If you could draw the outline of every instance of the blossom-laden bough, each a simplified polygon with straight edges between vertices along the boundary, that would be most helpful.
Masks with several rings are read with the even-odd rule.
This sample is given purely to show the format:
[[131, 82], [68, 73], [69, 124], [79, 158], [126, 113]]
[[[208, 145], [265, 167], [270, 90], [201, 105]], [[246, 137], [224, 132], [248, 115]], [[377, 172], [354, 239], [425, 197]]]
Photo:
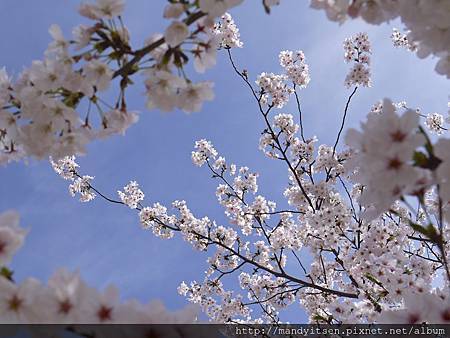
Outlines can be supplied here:
[[[190, 57], [193, 61], [195, 70], [201, 73], [215, 65], [217, 49], [222, 41], [232, 46], [232, 36], [239, 33], [231, 18], [223, 16], [226, 9], [239, 4], [243, 0], [213, 1], [183, 1], [169, 4], [164, 11], [164, 17], [172, 21], [163, 34], [154, 34], [147, 39], [143, 47], [135, 49], [130, 44], [130, 35], [122, 19], [124, 0], [99, 0], [94, 4], [82, 3], [79, 13], [92, 21], [92, 25], [79, 25], [73, 29], [73, 37], [66, 40], [59, 26], [53, 24], [49, 30], [54, 41], [48, 46], [43, 60], [33, 61], [31, 67], [23, 71], [17, 79], [10, 78], [4, 69], [0, 69], [0, 164], [31, 158], [41, 159], [50, 156], [60, 158], [67, 155], [84, 154], [88, 143], [96, 139], [122, 134], [139, 119], [137, 113], [129, 110], [126, 98], [127, 89], [133, 84], [135, 75], [140, 74], [144, 79], [149, 108], [157, 107], [165, 112], [177, 108], [189, 113], [199, 111], [204, 101], [210, 101], [214, 97], [212, 81], [204, 81], [195, 83], [190, 80], [185, 69]], [[114, 89], [117, 94], [115, 102], [107, 102], [105, 91]], [[214, 19], [222, 16], [216, 24]]]
[[[213, 83], [209, 81], [193, 83], [187, 74], [186, 66], [191, 58], [197, 72], [202, 73], [216, 64], [216, 49], [225, 42], [229, 47], [241, 47], [240, 42], [230, 41], [238, 31], [231, 18], [224, 13], [228, 10], [241, 4], [244, 0], [170, 0], [162, 16], [171, 22], [164, 32], [151, 35], [139, 49], [130, 45], [130, 33], [127, 29], [122, 18], [125, 5], [125, 0], [97, 0], [94, 4], [84, 3], [80, 6], [79, 13], [92, 21], [92, 25], [79, 25], [73, 29], [72, 38], [66, 39], [58, 25], [52, 25], [50, 31], [53, 41], [48, 47], [43, 60], [34, 61], [30, 68], [24, 70], [17, 79], [12, 79], [4, 69], [0, 69], [0, 164], [32, 158], [42, 159], [51, 156], [59, 158], [68, 155], [85, 153], [87, 144], [97, 139], [125, 133], [129, 126], [137, 122], [138, 114], [128, 108], [126, 97], [127, 90], [135, 81], [135, 75], [139, 74], [144, 77], [148, 107], [171, 111], [177, 108], [187, 112], [199, 111], [204, 101], [213, 100]], [[448, 1], [434, 0], [345, 0], [339, 1], [311, 0], [311, 7], [324, 10], [330, 20], [342, 23], [349, 18], [360, 17], [371, 24], [378, 24], [400, 17], [407, 30], [407, 35], [395, 30], [392, 36], [395, 46], [402, 46], [414, 51], [422, 58], [432, 54], [440, 59], [435, 68], [438, 73], [450, 76], [450, 6]], [[366, 77], [363, 58], [350, 76]], [[271, 7], [280, 4], [281, 0], [265, 0], [261, 2], [268, 13]], [[112, 87], [116, 93], [116, 99], [112, 102], [105, 98], [105, 91]], [[439, 122], [437, 117], [430, 116], [430, 123]]]
[[[227, 162], [208, 140], [197, 141], [192, 156], [194, 165], [207, 168], [218, 182], [216, 196], [229, 221], [229, 225], [220, 225], [207, 217], [199, 218], [193, 215], [185, 201], [172, 202], [173, 214], [159, 202], [149, 206], [144, 204], [145, 194], [134, 180], [119, 193], [119, 199], [110, 198], [95, 188], [89, 176], [82, 176], [74, 157], [51, 161], [55, 171], [71, 182], [71, 192], [79, 193], [81, 201], [88, 201], [97, 195], [110, 202], [124, 205], [138, 212], [141, 226], [160, 238], [169, 239], [179, 234], [197, 250], [209, 252], [208, 267], [204, 280], [181, 284], [177, 291], [191, 302], [200, 305], [212, 321], [223, 323], [279, 323], [283, 321], [283, 309], [301, 304], [312, 323], [446, 323], [450, 322], [449, 265], [449, 208], [450, 194], [448, 140], [432, 141], [420, 123], [421, 111], [408, 108], [405, 103], [394, 103], [387, 99], [373, 106], [360, 130], [350, 129], [345, 137], [348, 148], [341, 149], [340, 142], [353, 97], [359, 87], [370, 87], [370, 44], [367, 34], [360, 33], [344, 41], [345, 61], [354, 63], [344, 82], [351, 90], [343, 108], [342, 119], [333, 145], [317, 145], [317, 137], [308, 137], [303, 121], [299, 90], [307, 86], [310, 80], [309, 69], [303, 51], [282, 51], [279, 56], [282, 74], [262, 73], [253, 82], [248, 72], [239, 68], [232, 55], [232, 46], [223, 45], [234, 71], [248, 89], [265, 124], [258, 147], [270, 158], [284, 163], [288, 174], [284, 195], [290, 208], [278, 210], [276, 203], [258, 194], [258, 174], [246, 167]], [[292, 96], [296, 98], [298, 118], [286, 113], [274, 113], [284, 107]], [[242, 292], [226, 289], [224, 279], [236, 278]], [[426, 116], [425, 125], [432, 131], [441, 133], [446, 129], [441, 122], [437, 128]], [[426, 307], [413, 306], [419, 302]]]

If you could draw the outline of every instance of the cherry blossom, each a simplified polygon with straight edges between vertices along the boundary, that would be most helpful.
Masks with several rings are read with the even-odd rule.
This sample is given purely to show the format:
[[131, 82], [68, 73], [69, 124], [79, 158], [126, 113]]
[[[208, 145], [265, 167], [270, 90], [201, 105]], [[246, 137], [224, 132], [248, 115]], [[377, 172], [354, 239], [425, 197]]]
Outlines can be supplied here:
[[287, 76], [283, 74], [284, 75], [279, 75], [272, 73], [268, 73], [263, 72], [259, 76], [255, 83], [259, 86], [264, 94], [264, 100], [267, 104], [272, 105], [278, 108], [282, 108], [289, 100], [289, 96], [292, 92], [292, 89], [286, 84]]
[[90, 183], [93, 179], [94, 177], [86, 175], [81, 176], [83, 177], [79, 177], [73, 180], [73, 183], [69, 185], [69, 190], [70, 194], [74, 197], [77, 193], [81, 196], [79, 198], [81, 202], [88, 202], [94, 199], [96, 195], [95, 194], [91, 189], [91, 187]]
[[429, 114], [428, 114], [425, 120], [425, 123], [429, 130], [439, 135], [443, 133], [444, 128], [443, 126], [444, 122], [444, 118], [441, 114], [437, 113], [431, 113]]
[[186, 112], [197, 112], [201, 110], [204, 101], [211, 101], [214, 97], [213, 86], [213, 82], [201, 82], [193, 84], [189, 82], [185, 87], [180, 90], [179, 95], [179, 99], [178, 104], [181, 109]]
[[354, 62], [353, 67], [345, 80], [346, 87], [350, 87], [354, 85], [361, 85], [366, 87], [370, 87], [370, 71], [369, 67], [370, 63], [370, 57], [371, 49], [367, 34], [365, 33], [360, 33], [344, 41], [345, 58], [346, 62]]
[[399, 29], [394, 28], [391, 37], [393, 43], [395, 47], [401, 47], [405, 48], [410, 51], [414, 52], [417, 48], [416, 44], [410, 41], [409, 40], [407, 34], [402, 34], [397, 30]]
[[172, 18], [174, 19], [179, 18], [186, 9], [185, 5], [181, 3], [171, 3], [167, 5], [166, 4], [163, 15], [164, 18]]
[[[413, 111], [409, 110], [399, 117], [396, 113], [396, 109], [390, 100], [384, 100], [383, 105], [383, 112], [379, 115], [370, 115], [365, 123], [361, 125], [363, 133], [353, 129], [349, 130], [346, 138], [347, 144], [357, 150], [357, 155], [352, 159], [353, 165], [358, 166], [357, 181], [369, 187], [363, 191], [361, 198], [362, 204], [367, 205], [374, 204], [374, 212], [378, 213], [386, 209], [406, 191], [410, 190], [422, 176], [419, 169], [413, 167], [411, 162], [414, 150], [425, 142], [422, 135], [416, 133], [420, 117]], [[378, 184], [381, 177], [384, 183], [383, 185]]]
[[244, 1], [242, 0], [199, 0], [199, 7], [203, 12], [208, 13], [209, 16], [214, 17], [218, 17], [224, 14], [227, 10], [240, 4]]
[[111, 19], [119, 15], [123, 12], [125, 4], [124, 0], [96, 0], [96, 3], [94, 4], [83, 3], [79, 10], [80, 14], [88, 18], [96, 20], [102, 18]]
[[221, 20], [216, 24], [214, 28], [215, 30], [215, 34], [217, 34], [221, 41], [220, 44], [222, 47], [231, 48], [243, 48], [243, 43], [240, 39], [240, 35], [239, 30], [230, 14], [228, 12], [221, 16]]
[[173, 21], [171, 25], [168, 26], [165, 32], [164, 37], [167, 44], [171, 47], [175, 47], [184, 41], [189, 35], [189, 31], [188, 27], [185, 23], [177, 21]]
[[4, 265], [9, 263], [12, 258], [14, 254], [23, 244], [27, 231], [19, 227], [19, 216], [15, 211], [3, 212], [5, 213], [0, 214], [0, 265]]
[[295, 51], [297, 52], [289, 51], [282, 51], [279, 56], [280, 64], [285, 70], [287, 75], [292, 82], [302, 88], [305, 88], [308, 84], [310, 80], [309, 72], [309, 68], [305, 61], [305, 56], [303, 51]]
[[120, 191], [118, 191], [119, 196], [122, 202], [127, 205], [132, 209], [136, 209], [138, 205], [144, 198], [144, 193], [139, 189], [139, 185], [135, 181], [131, 181], [129, 184], [124, 187], [124, 192]]

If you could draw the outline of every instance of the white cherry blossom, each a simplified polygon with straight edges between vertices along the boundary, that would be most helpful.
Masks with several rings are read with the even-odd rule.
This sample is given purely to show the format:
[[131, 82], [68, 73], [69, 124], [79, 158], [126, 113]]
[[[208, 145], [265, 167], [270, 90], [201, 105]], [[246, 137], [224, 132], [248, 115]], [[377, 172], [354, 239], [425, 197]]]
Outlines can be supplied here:
[[3, 266], [7, 264], [11, 261], [12, 257], [15, 253], [23, 244], [27, 231], [19, 227], [19, 216], [17, 212], [11, 211], [0, 214], [0, 266]]

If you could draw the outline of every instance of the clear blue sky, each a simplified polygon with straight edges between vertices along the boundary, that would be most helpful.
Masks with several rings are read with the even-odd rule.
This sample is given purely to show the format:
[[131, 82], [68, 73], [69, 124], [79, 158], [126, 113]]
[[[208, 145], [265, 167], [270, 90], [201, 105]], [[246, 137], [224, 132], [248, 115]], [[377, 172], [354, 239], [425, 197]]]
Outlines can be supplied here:
[[[80, 268], [84, 278], [93, 286], [103, 287], [110, 283], [118, 285], [124, 298], [137, 298], [144, 302], [154, 298], [162, 299], [170, 309], [178, 309], [187, 303], [175, 291], [181, 281], [201, 280], [206, 266], [204, 253], [198, 253], [181, 240], [163, 241], [140, 229], [136, 214], [129, 209], [110, 205], [99, 199], [84, 205], [69, 196], [66, 182], [54, 174], [48, 163], [32, 161], [28, 164], [12, 164], [0, 170], [0, 211], [13, 208], [21, 213], [22, 225], [31, 229], [24, 248], [17, 254], [12, 265], [19, 280], [31, 275], [45, 281], [57, 267]], [[146, 192], [146, 204], [158, 201], [167, 204], [176, 199], [186, 199], [196, 215], [209, 217], [226, 224], [223, 211], [215, 201], [215, 183], [206, 170], [196, 168], [191, 163], [190, 155], [195, 139], [208, 138], [222, 155], [240, 165], [247, 165], [260, 173], [260, 193], [284, 205], [282, 194], [287, 182], [286, 171], [282, 164], [265, 158], [258, 148], [258, 140], [263, 124], [249, 93], [232, 71], [224, 54], [219, 52], [218, 65], [212, 70], [195, 78], [215, 81], [216, 100], [205, 105], [202, 112], [189, 115], [180, 112], [164, 113], [146, 110], [143, 85], [138, 80], [128, 99], [129, 108], [141, 111], [140, 121], [124, 136], [96, 142], [90, 146], [88, 155], [79, 159], [83, 173], [95, 176], [96, 187], [112, 196], [130, 180], [137, 180]], [[349, 92], [342, 84], [349, 67], [343, 60], [342, 42], [345, 37], [363, 30], [368, 32], [373, 45], [373, 88], [359, 91], [350, 108], [348, 126], [356, 126], [377, 100], [388, 97], [396, 101], [405, 100], [412, 106], [422, 107], [424, 112], [446, 112], [449, 85], [445, 78], [434, 73], [434, 60], [420, 60], [408, 52], [392, 48], [389, 38], [392, 26], [369, 26], [359, 20], [340, 25], [327, 21], [324, 13], [310, 9], [306, 1], [286, 0], [267, 17], [258, 1], [252, 0], [232, 11], [246, 47], [234, 53], [239, 66], [247, 68], [252, 79], [262, 71], [279, 72], [277, 54], [284, 49], [304, 49], [312, 78], [309, 87], [301, 92], [306, 136], [318, 135], [320, 142], [332, 144], [338, 129], [341, 113]], [[47, 31], [51, 24], [58, 23], [68, 37], [73, 26], [83, 21], [76, 12], [79, 2], [74, 0], [2, 0], [0, 4], [0, 28], [3, 33], [0, 66], [6, 66], [9, 73], [17, 74], [34, 60], [41, 58], [50, 38]], [[129, 0], [124, 17], [136, 47], [153, 32], [162, 31], [166, 24], [161, 14], [166, 1]], [[286, 320], [304, 321], [301, 312], [291, 312]], [[296, 112], [292, 103], [282, 112]]]

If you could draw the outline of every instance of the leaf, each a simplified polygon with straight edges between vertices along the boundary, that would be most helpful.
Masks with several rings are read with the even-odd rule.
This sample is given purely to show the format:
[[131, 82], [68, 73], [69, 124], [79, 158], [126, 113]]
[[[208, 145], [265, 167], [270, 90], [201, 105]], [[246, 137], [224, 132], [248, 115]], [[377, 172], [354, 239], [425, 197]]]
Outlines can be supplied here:
[[116, 31], [111, 31], [111, 37], [112, 41], [114, 44], [122, 46], [123, 44], [122, 38], [120, 34]]
[[13, 271], [6, 267], [2, 267], [0, 270], [0, 275], [12, 282], [13, 282]]
[[420, 233], [426, 235], [427, 233], [427, 229], [422, 226], [418, 224], [411, 221], [409, 222], [412, 229]]
[[425, 236], [434, 243], [440, 246], [441, 244], [441, 239], [435, 227], [431, 223], [426, 226], [428, 227], [425, 227], [411, 221], [409, 221], [409, 223], [412, 229], [424, 235]]
[[70, 93], [69, 95], [64, 98], [63, 103], [67, 106], [73, 108], [75, 108], [83, 97], [84, 95], [81, 93]]
[[131, 69], [129, 73], [126, 75], [131, 75], [139, 71], [139, 66], [138, 64], [134, 64]]
[[123, 53], [118, 51], [114, 51], [109, 54], [109, 58], [113, 60], [117, 60], [121, 58], [123, 55]]
[[365, 276], [367, 279], [376, 284], [380, 286], [383, 286], [381, 282], [376, 279], [375, 277], [368, 273], [366, 273]]
[[96, 43], [94, 46], [95, 50], [96, 50], [100, 53], [101, 53], [106, 49], [109, 47], [109, 43], [105, 41], [103, 41]]
[[313, 316], [313, 320], [317, 321], [321, 321], [328, 322], [327, 318], [324, 317], [318, 314], [317, 314]]
[[426, 229], [427, 231], [427, 236], [433, 241], [437, 244], [440, 245], [441, 243], [441, 239], [439, 234], [434, 226], [430, 223], [427, 227]]
[[425, 153], [419, 151], [415, 151], [413, 155], [413, 157], [414, 165], [423, 168], [425, 168], [428, 161], [426, 154], [423, 154]]
[[170, 61], [171, 57], [173, 53], [173, 50], [172, 49], [168, 49], [164, 55], [162, 59], [162, 63], [163, 65], [167, 65]]
[[415, 151], [413, 155], [413, 161], [415, 166], [426, 169], [435, 170], [439, 165], [442, 161], [433, 154], [433, 150], [432, 145], [427, 143], [425, 147], [429, 155], [428, 157], [425, 153], [424, 153], [420, 151]]

